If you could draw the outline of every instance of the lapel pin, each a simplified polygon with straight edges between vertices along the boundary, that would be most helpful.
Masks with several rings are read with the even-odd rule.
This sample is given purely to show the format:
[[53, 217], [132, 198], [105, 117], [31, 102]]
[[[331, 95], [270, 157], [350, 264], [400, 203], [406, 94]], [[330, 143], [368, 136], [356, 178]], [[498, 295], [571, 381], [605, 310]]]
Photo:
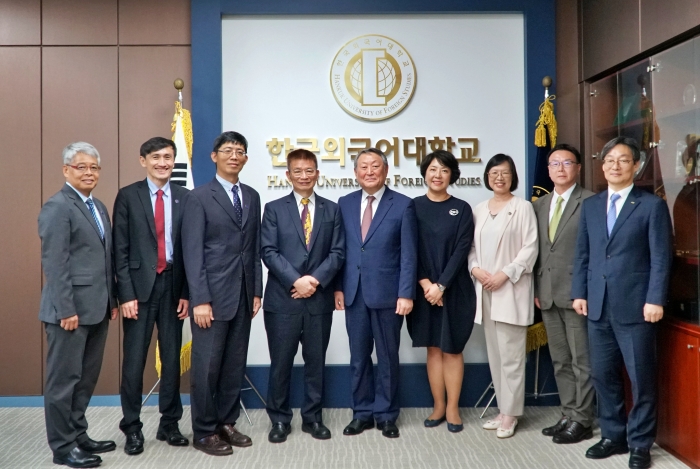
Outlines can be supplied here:
[[455, 216], [458, 215], [459, 211], [456, 209], [452, 209], [448, 212], [451, 216]]
[[633, 201], [631, 201], [631, 204], [635, 204], [635, 202]]
[[175, 204], [176, 203], [179, 203], [179, 199], [174, 199]]

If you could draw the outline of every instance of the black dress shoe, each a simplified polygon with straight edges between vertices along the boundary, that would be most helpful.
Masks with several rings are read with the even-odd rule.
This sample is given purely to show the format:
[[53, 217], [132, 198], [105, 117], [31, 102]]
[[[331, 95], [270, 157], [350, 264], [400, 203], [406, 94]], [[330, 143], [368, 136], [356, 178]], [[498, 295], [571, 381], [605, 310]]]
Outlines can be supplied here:
[[124, 451], [127, 455], [136, 455], [142, 453], [144, 450], [144, 438], [143, 433], [139, 430], [138, 432], [126, 433], [126, 441]]
[[166, 441], [169, 445], [174, 446], [189, 446], [189, 440], [181, 434], [181, 433], [176, 422], [175, 424], [171, 424], [159, 429], [156, 436], [157, 440], [162, 441]]
[[291, 432], [291, 425], [288, 423], [274, 422], [268, 436], [268, 441], [272, 443], [281, 443], [286, 441], [288, 436]]
[[553, 442], [557, 444], [568, 444], [575, 443], [592, 438], [593, 434], [592, 427], [584, 427], [581, 423], [574, 421], [570, 421], [568, 427], [564, 430], [558, 433], [553, 436]]
[[546, 436], [553, 436], [558, 433], [566, 429], [569, 423], [569, 418], [566, 416], [562, 416], [560, 420], [553, 426], [547, 427], [542, 430], [542, 434]]
[[193, 442], [193, 447], [198, 450], [210, 455], [217, 456], [231, 455], [233, 452], [232, 447], [226, 442], [220, 439], [218, 435], [214, 434], [200, 439]]
[[60, 457], [54, 456], [53, 461], [54, 464], [65, 465], [75, 468], [89, 468], [98, 467], [102, 461], [100, 457], [86, 452], [77, 446], [65, 455]]
[[365, 430], [369, 429], [374, 428], [374, 421], [372, 420], [365, 421], [358, 419], [353, 419], [345, 428], [343, 431], [343, 435], [356, 435], [360, 434]]
[[651, 467], [651, 458], [649, 449], [645, 448], [630, 448], [629, 467], [633, 469], [646, 469]]
[[446, 420], [445, 416], [441, 417], [443, 418], [435, 419], [428, 419], [424, 420], [424, 427], [429, 428], [433, 428], [438, 426]]
[[461, 432], [464, 428], [464, 424], [454, 424], [447, 422], [447, 428], [449, 432], [453, 433], [457, 433]]
[[382, 436], [389, 438], [399, 438], [399, 430], [395, 423], [390, 421], [385, 421], [387, 422], [378, 423], [377, 428], [382, 431]]
[[590, 459], [603, 459], [616, 454], [626, 454], [629, 450], [627, 443], [616, 443], [611, 440], [603, 437], [598, 443], [588, 449], [585, 456]]
[[326, 440], [331, 438], [331, 433], [329, 429], [321, 422], [312, 422], [308, 423], [302, 423], [302, 431], [310, 434], [313, 438], [321, 440]]
[[116, 443], [110, 440], [100, 441], [96, 441], [89, 438], [77, 445], [84, 451], [92, 454], [103, 453], [113, 451], [116, 449]]

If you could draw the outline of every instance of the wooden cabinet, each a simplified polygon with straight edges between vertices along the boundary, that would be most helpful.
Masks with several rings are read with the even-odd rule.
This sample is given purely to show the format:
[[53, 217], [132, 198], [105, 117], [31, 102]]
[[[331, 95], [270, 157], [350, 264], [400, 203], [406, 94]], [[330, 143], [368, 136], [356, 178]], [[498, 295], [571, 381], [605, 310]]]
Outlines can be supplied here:
[[700, 0], [640, 0], [641, 35], [640, 35], [642, 51], [652, 48], [700, 24]]
[[700, 468], [700, 327], [672, 319], [665, 319], [660, 328], [658, 339], [659, 363], [658, 430], [657, 443], [662, 447], [692, 467]]

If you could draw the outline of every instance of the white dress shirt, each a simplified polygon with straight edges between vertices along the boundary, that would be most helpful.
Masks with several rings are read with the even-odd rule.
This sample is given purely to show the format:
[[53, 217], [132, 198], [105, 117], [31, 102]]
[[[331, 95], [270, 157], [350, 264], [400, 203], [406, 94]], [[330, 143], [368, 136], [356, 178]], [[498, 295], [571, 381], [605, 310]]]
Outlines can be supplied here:
[[[620, 198], [616, 200], [615, 204], [616, 210], [616, 218], [618, 217], [623, 206], [626, 200], [634, 186], [632, 183], [631, 185], [617, 192], [620, 196]], [[608, 194], [606, 206], [606, 216], [608, 212], [610, 207], [610, 200], [611, 196], [615, 193], [612, 189], [608, 188]]]
[[238, 186], [238, 193], [239, 199], [241, 203], [241, 208], [243, 208], [242, 189], [241, 191], [240, 178], [236, 185], [222, 178], [217, 174], [216, 178], [223, 187], [227, 193], [228, 197], [233, 205], [233, 194], [232, 189], [234, 185]]
[[558, 194], [555, 189], [553, 192], [553, 196], [551, 200], [549, 212], [549, 222], [551, 222], [555, 209], [557, 200], [560, 195], [563, 200], [561, 204], [561, 212], [562, 214], [570, 197], [573, 191], [577, 184], [574, 184], [562, 194]]
[[[386, 187], [387, 186], [383, 185], [377, 192], [371, 195], [375, 198], [372, 204], [372, 218], [376, 214], [377, 208], [385, 191]], [[362, 219], [368, 202], [367, 199], [369, 195], [363, 188], [362, 193], [361, 205], [360, 216], [360, 224], [362, 223]]]
[[[93, 200], [92, 199], [91, 193], [88, 197], [85, 196], [69, 183], [67, 181], [66, 184], [74, 190], [79, 196], [85, 204], [87, 199]], [[95, 212], [97, 216], [98, 222], [102, 231], [103, 234], [104, 232], [104, 226], [100, 212], [99, 208], [98, 208], [95, 203], [94, 208], [95, 206]], [[89, 208], [86, 203], [86, 207], [89, 209]], [[94, 205], [94, 200], [93, 203]]]
[[170, 185], [169, 181], [161, 188], [148, 178], [146, 178], [149, 189], [153, 212], [155, 218], [155, 206], [157, 199], [157, 190], [163, 190], [165, 237], [165, 248], [166, 262], [172, 263], [173, 246], [172, 241], [172, 201]]
[[[315, 210], [315, 193], [312, 193], [310, 197], [309, 196], [308, 210], [311, 220], [311, 226], [313, 227], [314, 214]], [[301, 217], [303, 210], [304, 206], [301, 201], [303, 197], [299, 194], [295, 192], [293, 192], [295, 198], [297, 203], [297, 207], [299, 212], [300, 220], [301, 222]]]

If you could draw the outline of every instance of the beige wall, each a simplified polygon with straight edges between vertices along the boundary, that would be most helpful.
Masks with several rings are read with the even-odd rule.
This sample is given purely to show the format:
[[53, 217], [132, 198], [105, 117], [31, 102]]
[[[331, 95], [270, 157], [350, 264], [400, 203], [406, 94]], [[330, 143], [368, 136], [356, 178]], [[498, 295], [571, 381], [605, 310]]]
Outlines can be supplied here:
[[[2, 162], [2, 196], [6, 202], [0, 205], [0, 248], [4, 253], [0, 265], [0, 295], [4, 303], [0, 313], [0, 395], [42, 395], [45, 346], [43, 331], [37, 317], [42, 283], [37, 218], [42, 203], [60, 189], [64, 181], [61, 174], [61, 150], [71, 141], [82, 140], [92, 143], [101, 153], [103, 171], [95, 195], [111, 208], [118, 189], [146, 176], [138, 163], [139, 145], [154, 135], [170, 137], [170, 127], [177, 95], [172, 83], [178, 77], [185, 81], [184, 99], [186, 107], [191, 108], [190, 0], [0, 0], [0, 135]], [[111, 326], [97, 394], [118, 394], [121, 350], [121, 324], [116, 320]], [[149, 389], [156, 380], [153, 365], [153, 341], [144, 387]], [[185, 378], [182, 389], [188, 393], [188, 382]]]

